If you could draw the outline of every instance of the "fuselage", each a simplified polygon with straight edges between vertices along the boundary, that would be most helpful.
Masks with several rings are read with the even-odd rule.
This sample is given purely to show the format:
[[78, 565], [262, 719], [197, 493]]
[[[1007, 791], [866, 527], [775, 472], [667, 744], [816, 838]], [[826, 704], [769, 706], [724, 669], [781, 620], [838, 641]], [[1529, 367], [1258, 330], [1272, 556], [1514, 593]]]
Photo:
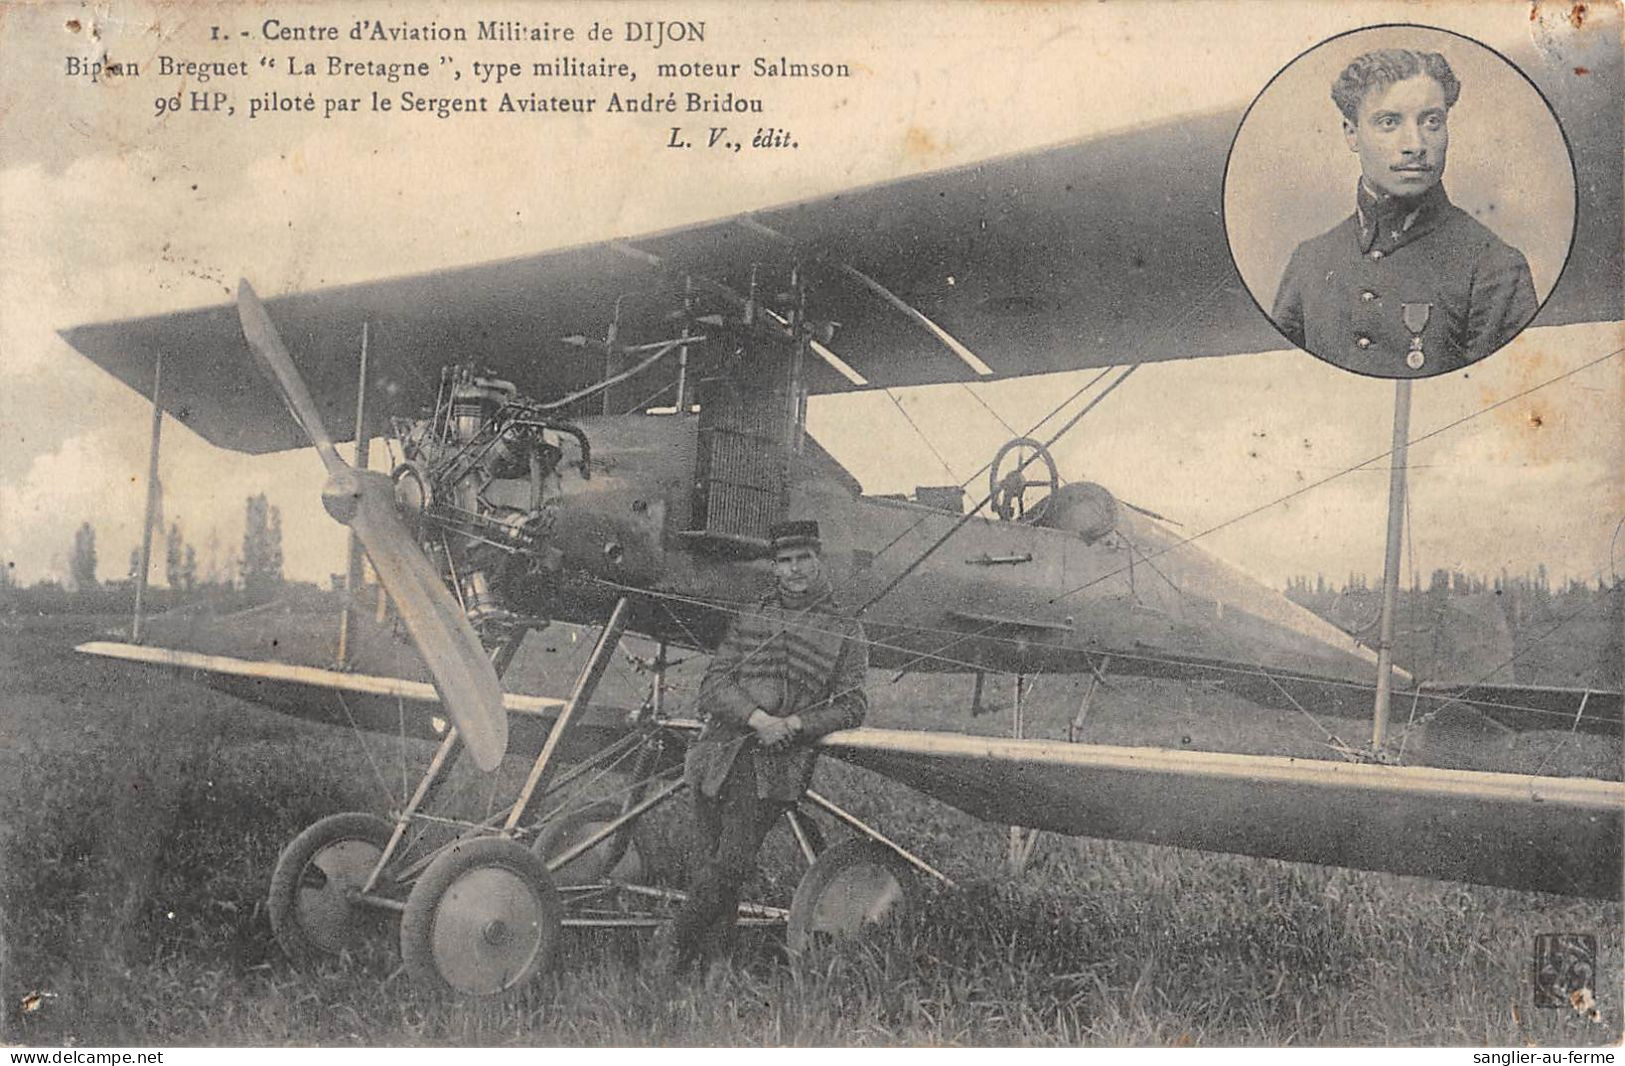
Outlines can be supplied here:
[[[1214, 663], [1372, 684], [1376, 657], [1352, 638], [1155, 520], [1119, 506], [1110, 529], [1088, 535], [1066, 528], [974, 517], [903, 500], [862, 496], [850, 476], [810, 441], [788, 468], [786, 517], [817, 519], [823, 531], [824, 558], [840, 603], [862, 614], [875, 666], [919, 671], [1084, 672], [1110, 658], [1112, 671], [1183, 676]], [[769, 567], [746, 540], [708, 533], [696, 512], [698, 419], [688, 415], [628, 415], [578, 419], [594, 447], [590, 478], [566, 469], [557, 481], [552, 543], [563, 555], [557, 581], [523, 608], [575, 622], [599, 622], [619, 594], [637, 591], [634, 628], [656, 638], [704, 648], [717, 641], [729, 610], [750, 605], [770, 590]]]

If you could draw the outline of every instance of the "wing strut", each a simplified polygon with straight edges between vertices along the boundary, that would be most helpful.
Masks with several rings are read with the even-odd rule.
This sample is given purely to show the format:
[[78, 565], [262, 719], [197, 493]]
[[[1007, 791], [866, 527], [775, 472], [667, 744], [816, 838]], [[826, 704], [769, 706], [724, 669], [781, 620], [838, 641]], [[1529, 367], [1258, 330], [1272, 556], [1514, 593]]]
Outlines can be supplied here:
[[[833, 265], [868, 288], [882, 299], [929, 332], [979, 376], [986, 377], [993, 375], [994, 370], [961, 342], [918, 310], [896, 295], [876, 280], [846, 262], [832, 262]], [[749, 217], [744, 217], [738, 220], [743, 227], [782, 242], [795, 244], [793, 239]]]
[[[837, 354], [815, 339], [808, 339], [810, 349], [851, 384], [861, 388], [869, 384], [868, 380]], [[692, 299], [692, 289], [696, 280], [710, 291], [737, 307], [743, 307], [749, 302], [746, 297], [719, 281], [702, 275], [684, 274], [685, 300]], [[674, 272], [661, 257], [623, 241], [614, 241], [610, 247], [620, 254], [654, 268]], [[789, 322], [770, 308], [764, 308], [766, 315], [781, 329], [789, 329]]]
[[131, 643], [141, 643], [144, 617], [144, 601], [150, 567], [153, 527], [156, 520], [160, 489], [158, 475], [163, 410], [161, 404], [161, 386], [163, 353], [161, 348], [155, 356], [152, 395], [152, 417], [145, 508], [132, 620]]
[[[346, 598], [341, 608], [337, 660], [342, 667], [349, 665], [352, 616], [356, 606], [356, 597], [364, 582], [363, 553], [361, 544], [353, 528], [347, 535]], [[370, 443], [366, 430], [366, 395], [368, 368], [368, 348], [369, 332], [368, 321], [362, 320], [355, 415], [354, 445], [355, 465], [358, 470], [368, 470], [370, 463]]]
[[1394, 620], [1399, 576], [1403, 516], [1406, 497], [1406, 476], [1411, 399], [1411, 378], [1398, 378], [1396, 382], [1384, 571], [1378, 646], [1378, 671], [1374, 706], [1371, 744], [1374, 751], [1380, 751], [1386, 741], [1392, 689]]

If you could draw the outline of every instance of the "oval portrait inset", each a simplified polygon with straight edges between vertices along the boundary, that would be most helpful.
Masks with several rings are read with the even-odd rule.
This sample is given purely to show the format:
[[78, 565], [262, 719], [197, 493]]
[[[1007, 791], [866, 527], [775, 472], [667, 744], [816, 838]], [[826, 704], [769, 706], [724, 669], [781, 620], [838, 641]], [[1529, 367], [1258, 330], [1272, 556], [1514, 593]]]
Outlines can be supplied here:
[[1498, 53], [1464, 36], [1422, 26], [1380, 26], [1339, 35], [1302, 54], [1273, 78], [1248, 109], [1231, 149], [1224, 186], [1225, 225], [1235, 266], [1256, 302], [1290, 343], [1348, 371], [1382, 378], [1427, 377], [1463, 369], [1503, 347], [1527, 325], [1558, 280], [1572, 241], [1576, 206], [1574, 167], [1563, 133], [1545, 99], [1520, 71]]

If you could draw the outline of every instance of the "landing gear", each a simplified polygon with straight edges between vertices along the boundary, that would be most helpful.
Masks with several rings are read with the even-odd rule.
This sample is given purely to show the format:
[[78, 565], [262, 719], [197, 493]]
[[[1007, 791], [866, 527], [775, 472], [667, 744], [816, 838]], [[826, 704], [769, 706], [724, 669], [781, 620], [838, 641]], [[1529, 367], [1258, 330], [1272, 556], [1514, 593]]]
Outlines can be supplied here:
[[410, 974], [423, 986], [470, 996], [497, 995], [522, 986], [551, 964], [558, 942], [564, 908], [541, 859], [518, 842], [498, 837], [457, 842], [439, 854], [411, 890], [401, 919], [400, 940], [403, 960]]
[[[659, 715], [658, 690], [631, 719], [617, 713], [609, 720], [591, 702], [596, 685], [615, 655], [631, 607], [624, 599], [614, 609], [515, 797], [491, 807], [489, 795], [469, 807], [467, 782], [454, 780], [462, 736], [449, 728], [411, 796], [391, 819], [352, 813], [323, 818], [286, 847], [271, 880], [271, 917], [278, 941], [296, 962], [330, 957], [358, 944], [380, 915], [398, 917], [402, 961], [414, 981], [432, 990], [469, 997], [503, 996], [522, 987], [555, 961], [563, 930], [653, 929], [666, 924], [687, 896], [680, 888], [661, 885], [659, 868], [672, 850], [647, 815], [685, 790], [679, 756], [694, 725]], [[803, 808], [791, 810], [765, 856], [764, 874], [749, 892], [756, 899], [795, 900], [791, 909], [753, 901], [739, 904], [739, 925], [789, 929], [793, 951], [822, 937], [848, 935], [916, 913], [912, 874], [900, 851], [851, 815], [809, 791]], [[807, 812], [815, 809], [876, 840], [851, 841], [826, 850], [820, 827]], [[572, 725], [614, 738], [567, 766], [556, 757], [582, 738]]]
[[[989, 468], [989, 494], [991, 506], [1000, 519], [1008, 521], [1018, 520], [1035, 522], [1041, 519], [1051, 499], [1061, 486], [1058, 467], [1049, 451], [1042, 443], [1027, 437], [1017, 437], [1001, 446]], [[1035, 479], [1028, 476], [1030, 465], [1041, 461], [1047, 475], [1045, 479]], [[1043, 497], [1030, 504], [1026, 503], [1028, 489], [1047, 489]], [[1018, 453], [1005, 471], [1006, 460], [1013, 452]]]
[[787, 947], [792, 955], [800, 955], [824, 941], [850, 939], [871, 934], [876, 931], [904, 926], [918, 918], [920, 908], [917, 881], [913, 870], [896, 851], [872, 839], [851, 839], [832, 847], [819, 856], [798, 885], [790, 909], [787, 931]]
[[331, 815], [314, 823], [292, 840], [282, 851], [272, 873], [268, 904], [270, 922], [277, 941], [290, 958], [301, 964], [336, 955], [361, 943], [368, 928], [376, 926], [376, 914], [356, 902], [353, 896], [367, 881], [390, 841], [392, 826], [386, 819], [367, 813], [350, 812]]
[[[573, 886], [611, 881], [636, 883], [646, 881], [653, 866], [652, 846], [643, 837], [641, 821], [628, 826], [625, 837], [618, 845], [615, 833], [599, 841], [555, 873], [556, 883], [561, 886]], [[601, 802], [557, 818], [541, 831], [532, 845], [532, 851], [545, 862], [563, 855], [610, 826], [622, 813], [619, 807], [610, 802]]]

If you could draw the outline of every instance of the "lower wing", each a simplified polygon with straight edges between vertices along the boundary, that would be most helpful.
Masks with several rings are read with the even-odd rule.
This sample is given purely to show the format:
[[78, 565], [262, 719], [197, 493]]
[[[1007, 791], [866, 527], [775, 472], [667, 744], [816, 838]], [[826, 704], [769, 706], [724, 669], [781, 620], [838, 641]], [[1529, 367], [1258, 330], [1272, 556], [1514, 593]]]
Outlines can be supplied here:
[[849, 762], [883, 774], [989, 822], [1021, 825], [1065, 834], [1137, 841], [1582, 896], [1617, 898], [1621, 892], [1621, 842], [1625, 782], [1237, 754], [1125, 747], [864, 728], [829, 736], [825, 749]]
[[[1608, 899], [1620, 897], [1625, 782], [1225, 753], [864, 728], [832, 734], [821, 743], [831, 754], [884, 775], [987, 821], [1076, 835], [1144, 842]], [[440, 736], [447, 724], [433, 715], [439, 697], [427, 682], [99, 640], [77, 647], [82, 653], [191, 673], [209, 686], [302, 718], [382, 732]], [[536, 750], [564, 700], [508, 692], [503, 701], [514, 721], [515, 751]], [[566, 758], [580, 758], [597, 750], [629, 728], [625, 713], [596, 706], [571, 728]], [[698, 723], [672, 722], [685, 733]]]

